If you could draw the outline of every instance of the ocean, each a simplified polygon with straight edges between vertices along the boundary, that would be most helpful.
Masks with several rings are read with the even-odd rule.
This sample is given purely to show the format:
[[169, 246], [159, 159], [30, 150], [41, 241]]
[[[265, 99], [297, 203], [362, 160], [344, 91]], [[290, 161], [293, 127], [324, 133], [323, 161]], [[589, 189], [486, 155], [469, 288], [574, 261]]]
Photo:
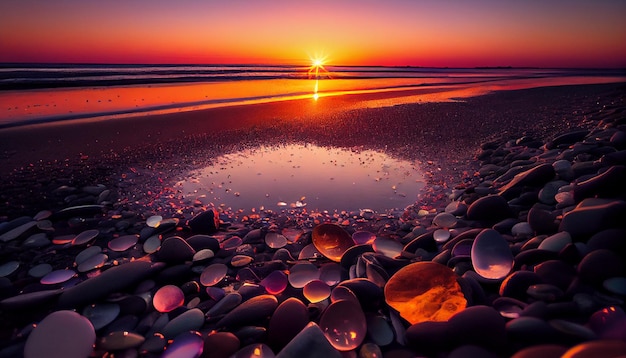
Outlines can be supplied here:
[[[553, 85], [618, 82], [626, 81], [625, 70], [597, 69], [474, 68], [469, 69], [365, 66], [327, 66], [317, 69], [303, 66], [253, 65], [136, 65], [56, 64], [0, 64], [0, 128], [44, 122], [91, 118], [122, 118], [127, 116], [202, 109], [222, 106], [310, 98], [315, 100], [327, 96], [386, 91], [430, 90], [451, 92], [448, 99], [485, 93], [493, 90], [526, 88]], [[427, 99], [404, 97], [403, 102]], [[397, 104], [398, 100], [384, 103]]]

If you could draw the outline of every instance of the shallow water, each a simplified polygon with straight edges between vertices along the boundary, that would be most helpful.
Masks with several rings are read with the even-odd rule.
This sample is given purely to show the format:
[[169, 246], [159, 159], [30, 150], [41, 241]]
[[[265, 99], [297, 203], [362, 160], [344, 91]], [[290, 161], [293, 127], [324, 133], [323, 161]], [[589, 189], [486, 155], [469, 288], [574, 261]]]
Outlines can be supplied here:
[[280, 146], [264, 146], [232, 153], [216, 158], [214, 165], [189, 173], [186, 180], [178, 182], [176, 186], [188, 199], [199, 200], [202, 204], [229, 207], [235, 210], [301, 208], [321, 211], [370, 209], [380, 212], [397, 208], [401, 209], [415, 202], [420, 189], [425, 185], [423, 175], [414, 163], [394, 158], [383, 153], [370, 150], [327, 148], [309, 144], [291, 144]]
[[[498, 69], [442, 69], [420, 68], [354, 67], [339, 67], [327, 66], [328, 71], [321, 74], [319, 80], [307, 72], [307, 68], [254, 66], [241, 67], [189, 66], [144, 67], [140, 66], [94, 66], [51, 65], [40, 68], [22, 68], [0, 67], [0, 127], [75, 119], [116, 119], [149, 114], [160, 114], [228, 106], [301, 99], [319, 99], [323, 97], [362, 93], [395, 92], [400, 95], [380, 101], [366, 101], [362, 106], [389, 106], [403, 103], [448, 101], [454, 98], [465, 98], [493, 91], [560, 85], [620, 82], [626, 80], [625, 72], [618, 70]], [[406, 95], [406, 90], [419, 91], [418, 95]]]

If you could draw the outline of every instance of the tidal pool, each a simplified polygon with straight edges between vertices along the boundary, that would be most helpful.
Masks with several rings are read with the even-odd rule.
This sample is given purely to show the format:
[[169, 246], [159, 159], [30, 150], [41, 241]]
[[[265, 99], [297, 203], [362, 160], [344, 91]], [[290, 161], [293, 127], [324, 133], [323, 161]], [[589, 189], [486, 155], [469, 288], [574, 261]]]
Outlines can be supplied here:
[[415, 202], [419, 191], [425, 184], [423, 175], [414, 163], [394, 158], [380, 152], [368, 150], [322, 147], [310, 144], [289, 144], [278, 146], [263, 146], [232, 153], [216, 158], [213, 165], [190, 173], [185, 180], [178, 182], [176, 186], [187, 198], [200, 201], [203, 205], [213, 205], [236, 210], [254, 210], [293, 208], [321, 211], [370, 209], [381, 213], [391, 209], [401, 209]]

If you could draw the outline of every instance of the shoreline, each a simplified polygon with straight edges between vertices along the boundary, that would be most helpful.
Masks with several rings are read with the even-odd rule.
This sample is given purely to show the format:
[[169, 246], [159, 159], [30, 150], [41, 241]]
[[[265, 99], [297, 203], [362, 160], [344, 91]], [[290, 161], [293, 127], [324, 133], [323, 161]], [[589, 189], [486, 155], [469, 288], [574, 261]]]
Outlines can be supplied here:
[[179, 175], [182, 169], [201, 167], [216, 156], [242, 147], [274, 143], [309, 142], [323, 146], [352, 147], [380, 150], [397, 157], [422, 163], [431, 176], [440, 175], [443, 179], [433, 179], [433, 182], [455, 182], [474, 165], [472, 155], [481, 143], [490, 139], [524, 133], [545, 138], [558, 134], [569, 126], [579, 126], [580, 114], [605, 104], [595, 102], [607, 94], [618, 95], [625, 84], [602, 84], [598, 85], [543, 87], [524, 90], [500, 91], [458, 102], [404, 104], [390, 107], [354, 109], [356, 104], [384, 98], [388, 93], [331, 97], [317, 101], [303, 100], [229, 107], [163, 115], [135, 117], [121, 120], [65, 122], [4, 129], [0, 130], [0, 152], [3, 162], [0, 172], [1, 203], [0, 212], [9, 216], [18, 201], [26, 196], [25, 182], [44, 191], [58, 184], [51, 179], [58, 178], [63, 182], [92, 185], [104, 182], [115, 183], [129, 168], [144, 169], [146, 177], [157, 175], [166, 179]]

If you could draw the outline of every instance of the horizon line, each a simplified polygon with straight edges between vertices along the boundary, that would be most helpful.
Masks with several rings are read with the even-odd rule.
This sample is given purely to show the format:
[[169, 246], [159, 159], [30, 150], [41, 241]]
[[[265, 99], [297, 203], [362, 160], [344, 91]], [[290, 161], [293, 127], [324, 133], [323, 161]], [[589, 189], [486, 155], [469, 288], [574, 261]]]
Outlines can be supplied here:
[[[105, 62], [35, 62], [25, 61], [23, 62], [0, 62], [0, 66], [13, 65], [49, 65], [70, 66], [74, 65], [89, 66], [165, 66], [171, 67], [180, 66], [212, 66], [235, 67], [241, 67], [248, 66], [253, 67], [257, 66], [276, 67], [302, 67], [307, 68], [308, 66], [299, 64], [289, 63], [279, 63], [275, 64], [263, 63], [173, 63], [161, 62], [157, 63]], [[488, 66], [434, 66], [412, 65], [378, 65], [374, 64], [360, 65], [328, 64], [324, 66], [337, 67], [354, 67], [352, 68], [365, 67], [396, 68], [437, 69], [539, 69], [562, 70], [626, 70], [626, 65], [622, 67], [599, 67], [595, 66], [583, 67], [563, 67], [521, 66], [504, 65]]]

